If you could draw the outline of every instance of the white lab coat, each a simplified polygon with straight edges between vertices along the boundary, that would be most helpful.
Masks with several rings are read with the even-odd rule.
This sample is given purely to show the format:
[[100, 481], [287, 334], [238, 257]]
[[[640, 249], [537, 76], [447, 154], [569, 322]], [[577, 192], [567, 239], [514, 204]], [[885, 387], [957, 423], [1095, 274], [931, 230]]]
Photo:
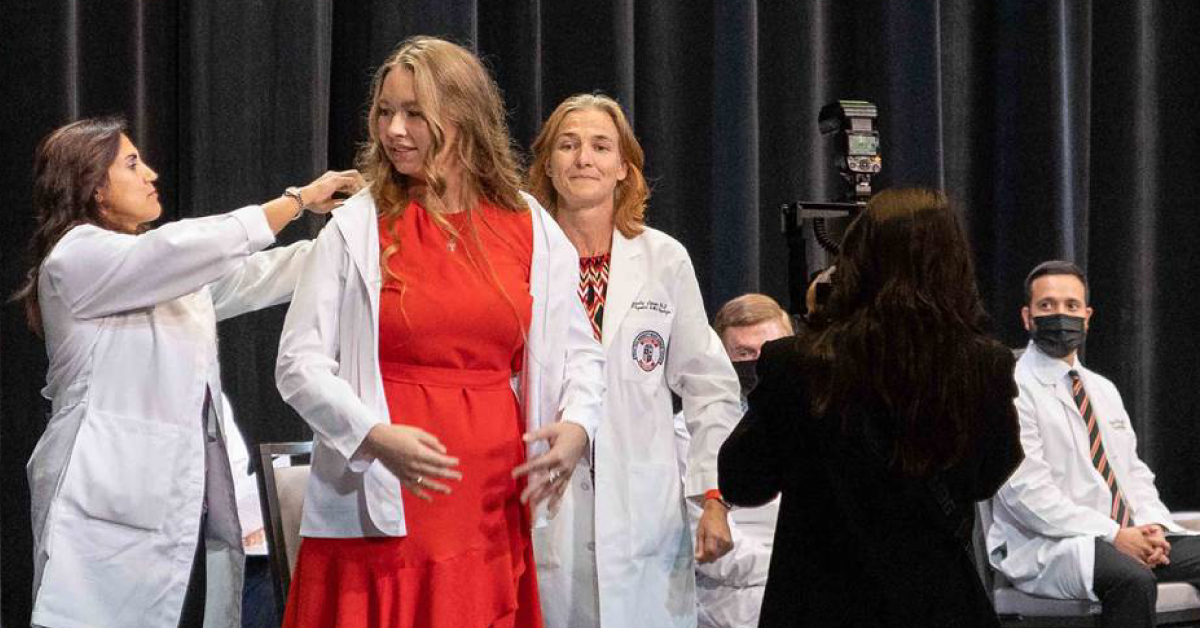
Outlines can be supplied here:
[[[764, 505], [752, 508], [735, 508], [730, 511], [728, 521], [734, 546], [730, 552], [713, 562], [696, 566], [697, 582], [698, 628], [757, 628], [768, 572], [781, 497], [777, 497]], [[682, 413], [676, 413], [675, 418], [676, 441], [681, 467], [685, 464], [687, 447], [690, 440]], [[703, 512], [701, 504], [689, 500], [688, 509], [694, 531]], [[744, 397], [741, 406], [743, 416], [746, 408]]]
[[[31, 493], [35, 559], [33, 624], [55, 628], [96, 627], [176, 627], [196, 548], [205, 489], [205, 457], [210, 456], [208, 492], [206, 626], [236, 627], [240, 624], [242, 552], [228, 464], [211, 464], [224, 459], [219, 422], [202, 417], [206, 386], [217, 401], [221, 394], [216, 332], [216, 320], [288, 300], [309, 242], [257, 254], [275, 240], [260, 207], [250, 206], [228, 214], [174, 222], [140, 235], [121, 234], [90, 225], [75, 226], [56, 245], [42, 265], [38, 289], [50, 366], [43, 394], [52, 401], [52, 416], [27, 466]], [[206, 446], [206, 429], [213, 430], [217, 441]]]
[[[603, 342], [607, 357], [607, 415], [594, 440], [594, 488], [591, 467], [585, 460], [575, 471], [558, 512], [547, 527], [534, 532], [540, 594], [547, 628], [695, 627], [696, 603], [693, 542], [684, 501], [686, 495], [699, 501], [706, 490], [717, 488], [717, 451], [740, 417], [738, 379], [717, 335], [710, 329], [692, 264], [683, 246], [662, 232], [649, 228], [631, 240], [614, 230], [603, 326]], [[687, 427], [691, 436], [686, 477], [681, 479], [675, 447], [670, 391], [681, 395]], [[578, 271], [571, 274], [578, 286]]]
[[[376, 207], [367, 189], [347, 200], [317, 239], [286, 319], [280, 345], [276, 376], [281, 395], [312, 427], [315, 433], [311, 475], [306, 490], [300, 534], [311, 537], [348, 538], [371, 536], [403, 536], [406, 532], [399, 480], [382, 465], [358, 450], [371, 426], [390, 423], [378, 360], [379, 296], [382, 283]], [[517, 384], [529, 431], [559, 419], [581, 424], [592, 439], [602, 415], [604, 354], [593, 338], [579, 297], [576, 276], [558, 269], [578, 266], [578, 255], [555, 223], [532, 197], [526, 196], [533, 218], [534, 241], [530, 285], [534, 303], [523, 368]]]
[[[1064, 361], [1047, 356], [1031, 342], [1016, 366], [1015, 378], [1020, 392], [1015, 402], [1019, 414], [1024, 461], [993, 498], [993, 523], [986, 536], [990, 563], [1024, 592], [1053, 598], [1098, 600], [1093, 590], [1094, 538], [1114, 539], [1120, 526], [1108, 516], [1112, 498], [1108, 487], [1089, 459], [1089, 436], [1071, 392], [1070, 367]], [[1132, 526], [1158, 522], [1173, 533], [1185, 533], [1171, 518], [1154, 485], [1154, 474], [1137, 456], [1135, 435], [1117, 389], [1109, 380], [1085, 368], [1077, 359], [1076, 366], [1099, 424], [1105, 450], [1132, 514]]]

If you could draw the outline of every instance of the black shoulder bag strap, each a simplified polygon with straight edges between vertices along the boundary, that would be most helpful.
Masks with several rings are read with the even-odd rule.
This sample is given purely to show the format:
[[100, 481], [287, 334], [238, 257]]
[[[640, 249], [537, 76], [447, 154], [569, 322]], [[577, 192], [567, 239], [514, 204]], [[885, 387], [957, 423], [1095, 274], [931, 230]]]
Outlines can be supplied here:
[[[971, 538], [973, 531], [973, 518], [958, 507], [951, 495], [941, 473], [937, 472], [924, 480], [912, 480], [923, 484], [923, 490], [918, 490], [921, 496], [920, 502], [924, 505], [932, 520], [937, 522], [957, 541], [973, 564], [974, 563]], [[868, 419], [863, 426], [865, 439], [871, 451], [886, 463], [888, 459], [883, 445], [885, 441], [878, 425]]]

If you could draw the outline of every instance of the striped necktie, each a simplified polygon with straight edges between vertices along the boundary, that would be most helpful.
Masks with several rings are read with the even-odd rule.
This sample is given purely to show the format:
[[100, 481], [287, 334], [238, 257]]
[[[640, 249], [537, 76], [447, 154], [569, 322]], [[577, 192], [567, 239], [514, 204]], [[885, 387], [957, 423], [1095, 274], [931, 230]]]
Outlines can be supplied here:
[[1110, 517], [1124, 527], [1129, 525], [1130, 513], [1121, 489], [1106, 455], [1099, 424], [1077, 370], [1070, 370], [1068, 374], [1071, 378], [1073, 398], [1080, 411], [1088, 431], [1090, 450], [1090, 457], [1093, 465], [1107, 484], [1112, 494]]

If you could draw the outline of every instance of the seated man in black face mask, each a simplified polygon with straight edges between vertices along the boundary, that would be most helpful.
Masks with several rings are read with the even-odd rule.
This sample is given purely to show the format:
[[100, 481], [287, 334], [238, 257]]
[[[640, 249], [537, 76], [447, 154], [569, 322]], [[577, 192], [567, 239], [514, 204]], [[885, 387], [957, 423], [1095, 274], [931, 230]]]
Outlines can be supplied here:
[[1158, 581], [1186, 581], [1200, 586], [1200, 537], [1185, 536], [1159, 498], [1150, 469], [1137, 457], [1135, 436], [1119, 393], [1109, 380], [1083, 366], [1077, 353], [1084, 340], [1091, 316], [1086, 276], [1074, 263], [1050, 260], [1035, 267], [1025, 282], [1027, 302], [1020, 313], [1032, 340], [1014, 370], [1019, 393], [1016, 400], [1025, 459], [994, 499], [994, 521], [986, 538], [990, 562], [1023, 592], [1054, 598], [1099, 600], [1102, 605], [1101, 625], [1128, 628], [1153, 625]]
[[763, 294], [749, 293], [730, 300], [718, 311], [714, 319], [713, 328], [719, 336], [741, 382], [741, 395], [744, 411], [746, 398], [756, 381], [755, 367], [762, 344], [793, 334], [791, 319], [775, 300]]
[[[733, 549], [723, 557], [711, 563], [697, 566], [698, 628], [738, 628], [758, 625], [758, 618], [765, 586], [779, 504], [777, 500], [756, 508], [740, 508], [730, 511], [728, 521], [734, 543]], [[753, 293], [740, 296], [727, 302], [717, 313], [713, 325], [740, 378], [743, 412], [746, 406], [746, 397], [756, 382], [755, 366], [762, 344], [793, 334], [792, 323], [786, 312], [769, 296]], [[677, 414], [677, 446], [681, 448], [681, 460], [685, 458], [688, 433]], [[689, 504], [694, 527], [701, 512], [695, 504]]]

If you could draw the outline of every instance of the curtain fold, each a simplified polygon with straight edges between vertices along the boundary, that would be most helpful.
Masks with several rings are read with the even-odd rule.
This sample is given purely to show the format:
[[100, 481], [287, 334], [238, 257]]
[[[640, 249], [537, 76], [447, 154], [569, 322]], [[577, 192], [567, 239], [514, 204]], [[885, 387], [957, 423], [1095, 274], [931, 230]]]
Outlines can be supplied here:
[[[646, 0], [577, 3], [548, 0], [267, 0], [233, 3], [216, 0], [46, 0], [10, 8], [0, 18], [6, 37], [0, 79], [8, 88], [0, 128], [8, 156], [0, 170], [8, 211], [0, 212], [0, 287], [8, 295], [20, 284], [30, 230], [30, 164], [35, 143], [50, 130], [77, 117], [120, 112], [130, 120], [133, 139], [158, 173], [166, 219], [208, 215], [267, 199], [328, 169], [349, 168], [364, 129], [370, 74], [400, 40], [417, 33], [442, 35], [477, 49], [503, 89], [515, 141], [526, 148], [549, 111], [571, 93], [603, 91], [624, 103], [646, 151], [652, 195], [647, 221], [682, 241], [692, 255], [709, 311], [737, 293], [756, 289], [786, 301], [790, 281], [779, 223], [779, 205], [797, 200], [829, 200], [838, 192], [831, 138], [819, 135], [816, 119], [821, 106], [839, 98], [863, 98], [879, 104], [884, 170], [876, 185], [942, 185], [963, 212], [975, 249], [981, 289], [997, 334], [1011, 346], [1025, 343], [1019, 318], [1025, 273], [1045, 258], [1072, 258], [1089, 272], [1095, 311], [1085, 361], [1117, 383], [1166, 502], [1174, 508], [1200, 508], [1200, 436], [1195, 428], [1200, 389], [1191, 383], [1200, 317], [1200, 223], [1194, 216], [1200, 88], [1200, 5], [1186, 0], [1134, 0], [1117, 3], [1004, 0], [814, 0], [810, 2]], [[22, 626], [29, 618], [30, 547], [25, 463], [45, 424], [44, 348], [24, 327], [20, 304], [4, 303], [0, 320], [0, 523], [0, 623]], [[272, 375], [284, 307], [221, 323], [223, 372], [244, 433], [253, 441], [306, 438], [309, 430], [278, 398]], [[322, 225], [312, 218], [282, 232], [283, 243], [314, 235]]]
[[[759, 197], [759, 114], [757, 83], [758, 40], [757, 11], [754, 3], [716, 3], [714, 14], [714, 49], [712, 71], [713, 110], [710, 125], [710, 171], [711, 191], [712, 256], [702, 268], [707, 271], [707, 277], [702, 274], [710, 308], [714, 310], [722, 303], [745, 292], [747, 287], [759, 285], [760, 234]], [[727, 42], [738, 42], [738, 47], [731, 50]]]

